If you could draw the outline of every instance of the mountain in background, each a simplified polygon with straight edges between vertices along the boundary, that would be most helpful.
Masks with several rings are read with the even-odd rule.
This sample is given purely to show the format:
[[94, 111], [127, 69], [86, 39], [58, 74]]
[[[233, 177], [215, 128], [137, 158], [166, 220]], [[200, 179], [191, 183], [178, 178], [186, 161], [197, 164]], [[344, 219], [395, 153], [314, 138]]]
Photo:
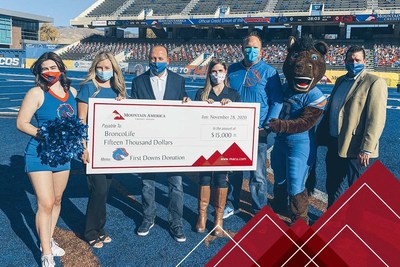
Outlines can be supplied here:
[[67, 27], [56, 27], [59, 33], [59, 38], [57, 39], [57, 43], [60, 44], [70, 44], [88, 37], [92, 35], [104, 35], [104, 31], [102, 30], [85, 28]]
[[[78, 41], [88, 37], [92, 35], [97, 35], [104, 36], [104, 31], [99, 29], [82, 28], [70, 27], [66, 27], [62, 26], [64, 27], [56, 27], [59, 33], [59, 38], [57, 39], [57, 43], [60, 44], [71, 44]], [[125, 30], [124, 33], [125, 38], [137, 38], [138, 34], [134, 32], [132, 32]]]

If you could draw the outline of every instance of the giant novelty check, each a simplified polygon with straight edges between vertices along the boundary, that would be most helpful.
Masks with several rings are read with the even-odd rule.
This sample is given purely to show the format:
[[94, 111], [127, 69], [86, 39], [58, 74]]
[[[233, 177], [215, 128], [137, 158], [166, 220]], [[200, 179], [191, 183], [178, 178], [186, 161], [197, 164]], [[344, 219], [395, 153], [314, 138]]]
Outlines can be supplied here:
[[118, 101], [111, 99], [100, 99], [90, 98], [88, 119], [89, 131], [88, 149], [91, 156], [91, 162], [87, 166], [87, 173], [133, 173], [166, 172], [215, 171], [240, 170], [255, 170], [257, 160], [259, 112], [259, 104], [251, 103], [232, 103], [223, 106], [219, 103], [209, 104], [205, 102], [195, 102], [183, 103], [179, 101], [127, 100]]

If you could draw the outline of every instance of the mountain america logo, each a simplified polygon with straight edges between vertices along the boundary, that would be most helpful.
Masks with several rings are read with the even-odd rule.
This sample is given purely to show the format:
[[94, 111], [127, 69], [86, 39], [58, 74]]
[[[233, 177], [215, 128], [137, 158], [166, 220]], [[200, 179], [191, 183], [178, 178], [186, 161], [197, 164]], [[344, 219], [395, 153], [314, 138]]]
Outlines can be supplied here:
[[112, 156], [115, 160], [120, 161], [122, 160], [130, 154], [126, 151], [126, 149], [124, 148], [118, 148], [114, 150]]
[[114, 118], [114, 120], [126, 120], [124, 118], [118, 111], [114, 110], [113, 112]]

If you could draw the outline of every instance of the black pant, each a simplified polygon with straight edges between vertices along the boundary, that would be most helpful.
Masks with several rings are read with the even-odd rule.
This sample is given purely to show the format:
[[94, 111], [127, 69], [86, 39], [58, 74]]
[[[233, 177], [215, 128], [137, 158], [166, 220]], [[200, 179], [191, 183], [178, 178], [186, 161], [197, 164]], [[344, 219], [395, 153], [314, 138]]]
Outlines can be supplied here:
[[240, 209], [239, 208], [240, 200], [240, 195], [241, 193], [244, 174], [242, 171], [236, 171], [234, 172], [229, 174], [228, 194], [227, 197], [227, 206], [228, 206], [236, 210]]
[[213, 183], [216, 188], [227, 188], [227, 180], [228, 176], [227, 172], [204, 172], [200, 173], [199, 185], [202, 186], [210, 186], [211, 182], [212, 179], [213, 181]]
[[112, 174], [96, 174], [94, 175], [87, 175], [87, 179], [89, 191], [89, 196], [86, 214], [86, 218], [84, 236], [87, 241], [96, 240], [100, 236], [105, 235], [105, 231], [104, 229], [106, 221], [106, 203], [109, 190], [112, 180]]
[[328, 208], [358, 179], [365, 169], [365, 168], [361, 166], [357, 158], [343, 158], [339, 157], [338, 152], [338, 143], [337, 138], [332, 138], [328, 145], [328, 151], [326, 157], [326, 168], [327, 174], [326, 187], [328, 195]]

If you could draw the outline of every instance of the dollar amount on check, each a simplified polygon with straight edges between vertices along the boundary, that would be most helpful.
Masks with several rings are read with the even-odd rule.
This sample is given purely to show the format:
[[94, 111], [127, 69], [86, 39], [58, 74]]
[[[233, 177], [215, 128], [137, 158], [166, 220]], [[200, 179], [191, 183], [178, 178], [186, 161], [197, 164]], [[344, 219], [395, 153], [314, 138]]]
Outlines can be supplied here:
[[87, 166], [87, 173], [132, 173], [165, 172], [218, 171], [241, 170], [255, 170], [258, 139], [259, 111], [259, 104], [249, 103], [232, 103], [223, 106], [219, 103], [210, 104], [203, 102], [194, 101], [187, 103], [176, 101], [134, 100], [90, 99], [88, 116], [89, 134], [88, 149], [92, 160]]

